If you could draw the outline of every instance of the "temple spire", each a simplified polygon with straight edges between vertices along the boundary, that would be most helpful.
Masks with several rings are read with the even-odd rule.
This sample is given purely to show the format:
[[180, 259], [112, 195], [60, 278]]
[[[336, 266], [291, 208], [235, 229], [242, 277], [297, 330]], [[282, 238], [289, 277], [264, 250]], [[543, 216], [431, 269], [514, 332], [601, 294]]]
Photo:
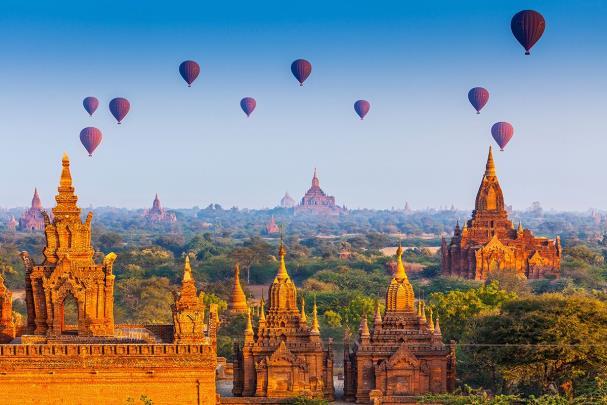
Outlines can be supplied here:
[[286, 253], [286, 249], [281, 238], [279, 249], [279, 262], [280, 260], [278, 272], [276, 276], [276, 279], [280, 280], [285, 279], [289, 279], [289, 276], [286, 269], [285, 258]]
[[432, 308], [429, 308], [429, 312], [428, 323], [429, 328], [432, 333], [434, 333], [434, 328], [433, 313]]
[[315, 167], [314, 172], [314, 173], [312, 181], [312, 187], [319, 187], [319, 180], [317, 174], [317, 170]]
[[62, 158], [62, 170], [58, 189], [58, 193], [55, 198], [57, 204], [55, 208], [53, 208], [53, 212], [58, 220], [64, 220], [74, 218], [80, 220], [80, 213], [81, 211], [77, 204], [78, 197], [74, 193], [75, 190], [73, 186], [70, 168], [70, 161], [68, 156], [65, 152]]
[[361, 338], [366, 338], [368, 339], [370, 337], [370, 333], [368, 325], [366, 313], [361, 319], [361, 321], [359, 329]]
[[263, 322], [264, 324], [266, 320], [265, 311], [265, 301], [263, 297], [263, 291], [262, 293], [262, 297], [260, 301], [260, 313], [259, 322], [261, 323]]
[[37, 188], [35, 188], [33, 197], [31, 207], [37, 209], [41, 209], [42, 207], [41, 201], [38, 193]]
[[305, 311], [305, 300], [303, 296], [302, 295], [301, 302], [301, 315], [300, 319], [302, 323], [307, 323], [307, 317]]
[[245, 342], [252, 342], [254, 334], [251, 317], [251, 310], [252, 309], [248, 308], [247, 313], [247, 323], [245, 331]]
[[193, 281], [191, 265], [190, 264], [189, 256], [186, 255], [185, 260], [183, 277], [182, 282], [185, 283]]
[[495, 177], [496, 175], [495, 165], [492, 153], [492, 148], [490, 145], [486, 167], [485, 176], [488, 177]]
[[379, 300], [376, 300], [375, 308], [374, 325], [375, 328], [380, 327], [381, 327], [382, 321], [382, 319], [379, 304]]
[[436, 335], [440, 335], [442, 334], [439, 322], [439, 317], [437, 314], [436, 319], [436, 321], [434, 330]]
[[235, 314], [241, 313], [245, 313], [248, 309], [246, 296], [244, 292], [240, 283], [239, 272], [240, 274], [240, 268], [237, 262], [234, 267], [234, 281], [233, 285], [229, 305], [229, 311]]
[[399, 246], [396, 252], [397, 260], [397, 266], [396, 270], [394, 274], [394, 278], [400, 281], [402, 280], [406, 280], [407, 278], [404, 265], [402, 259], [403, 250], [401, 245], [399, 243]]
[[317, 314], [317, 309], [316, 298], [314, 298], [313, 312], [313, 316], [312, 327], [311, 332], [314, 334], [320, 334], [319, 325]]

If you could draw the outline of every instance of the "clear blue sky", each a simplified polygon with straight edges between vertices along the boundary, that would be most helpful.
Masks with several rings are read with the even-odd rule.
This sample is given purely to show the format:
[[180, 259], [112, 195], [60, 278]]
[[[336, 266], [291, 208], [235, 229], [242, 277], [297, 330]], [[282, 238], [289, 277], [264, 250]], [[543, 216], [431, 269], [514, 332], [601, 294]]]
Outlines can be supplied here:
[[[2, 195], [0, 207], [28, 205], [34, 185], [39, 188], [44, 205], [49, 207], [56, 192], [62, 151], [70, 153], [80, 204], [148, 207], [157, 191], [166, 207], [188, 207], [216, 202], [226, 206], [273, 207], [286, 190], [297, 199], [308, 189], [314, 166], [318, 168], [322, 188], [347, 207], [401, 208], [407, 199], [413, 208], [454, 204], [462, 209], [472, 207], [491, 139], [489, 131], [493, 122], [503, 120], [513, 123], [516, 133], [506, 152], [496, 154], [497, 169], [508, 203], [523, 209], [536, 199], [546, 207], [581, 210], [591, 207], [607, 208], [607, 193], [605, 167], [607, 87], [607, 1], [403, 1], [211, 2], [191, 1], [38, 1], [4, 0], [0, 6], [0, 112]], [[510, 16], [526, 7], [540, 11], [547, 20], [547, 30], [528, 58], [509, 32]], [[80, 129], [90, 125], [100, 127], [105, 138], [92, 159], [87, 156], [78, 139]], [[118, 95], [131, 99], [132, 108], [123, 125], [116, 127], [107, 111], [107, 102]], [[492, 96], [480, 117], [475, 114], [466, 97], [469, 87], [487, 86]], [[312, 61], [314, 71], [302, 89], [290, 75], [290, 62], [301, 57]], [[202, 72], [192, 88], [187, 88], [176, 68], [185, 58], [199, 61]], [[351, 104], [360, 97], [373, 103], [365, 122], [356, 119]], [[90, 95], [98, 96], [102, 104], [92, 120], [82, 109], [81, 99]], [[238, 107], [243, 96], [256, 97], [258, 106], [249, 120]]]

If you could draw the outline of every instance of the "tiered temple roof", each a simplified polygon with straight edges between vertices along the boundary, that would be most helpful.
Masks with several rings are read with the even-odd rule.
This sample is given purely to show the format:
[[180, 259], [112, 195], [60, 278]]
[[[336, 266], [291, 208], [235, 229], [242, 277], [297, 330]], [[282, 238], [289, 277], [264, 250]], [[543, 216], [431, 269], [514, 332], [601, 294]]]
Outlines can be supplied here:
[[42, 215], [43, 207], [36, 187], [35, 189], [30, 208], [23, 213], [19, 220], [18, 229], [22, 231], [39, 231], [43, 230], [45, 225], [43, 216]]
[[343, 209], [335, 204], [335, 197], [326, 195], [324, 191], [320, 187], [320, 183], [315, 168], [311, 186], [302, 198], [300, 204], [295, 207], [295, 212], [298, 213], [326, 214], [335, 215], [340, 213]]
[[475, 208], [470, 219], [460, 229], [459, 222], [455, 225], [454, 234], [449, 245], [443, 238], [441, 247], [442, 259], [441, 266], [443, 274], [481, 280], [486, 278], [490, 272], [510, 269], [522, 276], [532, 279], [546, 277], [558, 277], [560, 272], [561, 247], [559, 236], [554, 240], [535, 237], [531, 231], [523, 228], [521, 223], [515, 230], [513, 223], [509, 220], [502, 190], [498, 180], [491, 148], [490, 147], [485, 170], [476, 198]]

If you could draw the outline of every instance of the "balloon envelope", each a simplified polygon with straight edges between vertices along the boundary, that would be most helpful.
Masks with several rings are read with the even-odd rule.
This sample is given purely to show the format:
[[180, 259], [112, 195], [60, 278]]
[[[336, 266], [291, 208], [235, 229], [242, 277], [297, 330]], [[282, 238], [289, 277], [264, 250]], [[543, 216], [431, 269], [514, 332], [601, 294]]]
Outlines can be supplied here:
[[292, 73], [301, 85], [299, 86], [303, 86], [304, 81], [308, 78], [311, 73], [312, 69], [311, 63], [304, 59], [297, 59], [292, 63], [291, 68]]
[[83, 105], [85, 109], [89, 114], [91, 117], [98, 107], [99, 103], [98, 99], [96, 97], [88, 96], [90, 97], [86, 97], [83, 101]]
[[188, 60], [181, 63], [179, 67], [179, 71], [181, 75], [188, 85], [188, 87], [191, 87], [191, 84], [195, 81], [198, 76], [200, 72], [200, 66], [196, 61]]
[[370, 108], [370, 103], [366, 100], [357, 100], [354, 104], [354, 108], [356, 112], [359, 116], [362, 121], [368, 112], [369, 112]]
[[541, 37], [545, 29], [545, 19], [541, 14], [533, 10], [523, 10], [513, 16], [511, 22], [511, 29], [513, 34], [520, 44], [524, 47], [526, 56], [530, 54], [530, 50]]
[[497, 122], [492, 126], [491, 131], [493, 137], [499, 146], [501, 151], [503, 151], [505, 146], [506, 146], [512, 137], [514, 133], [514, 128], [510, 123], [506, 122]]
[[128, 100], [124, 98], [113, 98], [109, 104], [109, 108], [111, 113], [117, 121], [119, 125], [130, 110], [130, 104]]
[[254, 98], [250, 97], [245, 97], [240, 101], [240, 105], [242, 109], [248, 117], [253, 112], [256, 107], [256, 101]]
[[80, 133], [80, 138], [81, 142], [89, 154], [89, 156], [93, 156], [91, 155], [101, 142], [102, 138], [102, 134], [100, 130], [94, 127], [85, 127]]
[[480, 114], [480, 110], [485, 106], [488, 101], [489, 97], [489, 92], [485, 88], [479, 87], [475, 87], [470, 90], [468, 94], [468, 98], [470, 102], [477, 112], [477, 114]]

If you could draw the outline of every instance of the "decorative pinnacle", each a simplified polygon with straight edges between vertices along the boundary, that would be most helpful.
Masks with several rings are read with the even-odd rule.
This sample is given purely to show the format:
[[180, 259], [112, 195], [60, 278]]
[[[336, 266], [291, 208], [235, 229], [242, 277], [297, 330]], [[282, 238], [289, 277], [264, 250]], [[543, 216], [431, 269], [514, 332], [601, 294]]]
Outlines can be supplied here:
[[251, 309], [252, 308], [248, 307], [247, 316], [247, 323], [245, 332], [245, 336], [252, 336], [254, 332], [253, 331], [251, 316]]
[[307, 317], [305, 311], [305, 300], [303, 296], [302, 295], [301, 302], [301, 316], [300, 318], [302, 323], [307, 323]]
[[289, 277], [288, 273], [287, 273], [285, 261], [286, 249], [283, 244], [282, 237], [281, 238], [278, 255], [279, 254], [280, 259], [279, 268], [276, 278], [279, 279], [288, 279]]
[[485, 176], [488, 177], [495, 177], [496, 175], [495, 165], [492, 153], [492, 148], [490, 145], [488, 157], [486, 165], [486, 169]]
[[192, 271], [190, 263], [189, 257], [187, 254], [185, 258], [184, 270], [183, 279], [184, 284], [185, 282], [189, 282], [193, 280], [192, 275]]
[[320, 334], [319, 325], [317, 314], [317, 310], [316, 297], [314, 298], [313, 313], [313, 317], [312, 328], [311, 332], [315, 333], [316, 334]]
[[407, 279], [407, 277], [402, 259], [403, 250], [401, 245], [399, 242], [399, 246], [396, 252], [397, 260], [397, 266], [396, 270], [394, 274], [394, 278], [398, 280], [403, 280]]

